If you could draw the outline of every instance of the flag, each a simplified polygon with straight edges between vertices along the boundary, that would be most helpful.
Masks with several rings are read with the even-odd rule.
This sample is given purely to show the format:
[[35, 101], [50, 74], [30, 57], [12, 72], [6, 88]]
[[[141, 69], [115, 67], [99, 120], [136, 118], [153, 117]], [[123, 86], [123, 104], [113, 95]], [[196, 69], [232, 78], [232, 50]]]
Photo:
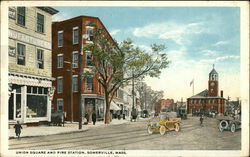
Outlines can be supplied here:
[[193, 84], [194, 80], [194, 79], [190, 82], [190, 86]]

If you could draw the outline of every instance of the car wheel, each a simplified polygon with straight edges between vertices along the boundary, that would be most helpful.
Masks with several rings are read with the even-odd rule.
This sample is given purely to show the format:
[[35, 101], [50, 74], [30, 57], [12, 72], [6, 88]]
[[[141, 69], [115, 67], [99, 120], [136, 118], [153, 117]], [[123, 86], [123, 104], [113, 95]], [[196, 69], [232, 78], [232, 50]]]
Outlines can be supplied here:
[[177, 133], [180, 129], [180, 125], [176, 123], [175, 126], [175, 130]]
[[165, 134], [166, 130], [165, 126], [161, 126], [160, 129], [160, 134], [163, 135]]
[[230, 127], [231, 132], [235, 132], [236, 128], [236, 126], [233, 122], [233, 124], [231, 124], [231, 129]]
[[147, 129], [148, 133], [148, 134], [152, 134], [153, 132], [150, 126], [149, 125]]
[[223, 129], [223, 130], [228, 128], [228, 124], [229, 125], [227, 121], [226, 120], [222, 120], [219, 125], [219, 127]]

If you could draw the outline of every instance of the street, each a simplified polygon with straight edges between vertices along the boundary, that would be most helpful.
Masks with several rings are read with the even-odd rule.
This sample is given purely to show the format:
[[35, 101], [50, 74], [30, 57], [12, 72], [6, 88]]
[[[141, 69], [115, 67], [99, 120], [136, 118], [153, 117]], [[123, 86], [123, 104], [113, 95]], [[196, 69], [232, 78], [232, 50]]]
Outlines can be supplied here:
[[199, 117], [188, 117], [187, 121], [182, 119], [180, 132], [171, 131], [162, 136], [158, 132], [148, 136], [147, 129], [147, 125], [148, 119], [141, 119], [136, 122], [130, 122], [123, 124], [104, 126], [94, 127], [82, 132], [36, 137], [16, 139], [9, 140], [9, 149], [13, 150], [19, 149], [36, 150], [104, 150], [102, 149], [111, 150], [181, 150], [237, 150], [241, 149], [241, 130], [237, 130], [234, 134], [229, 131], [219, 132], [217, 125], [217, 120], [212, 118], [205, 118], [203, 127], [200, 126], [199, 121]]

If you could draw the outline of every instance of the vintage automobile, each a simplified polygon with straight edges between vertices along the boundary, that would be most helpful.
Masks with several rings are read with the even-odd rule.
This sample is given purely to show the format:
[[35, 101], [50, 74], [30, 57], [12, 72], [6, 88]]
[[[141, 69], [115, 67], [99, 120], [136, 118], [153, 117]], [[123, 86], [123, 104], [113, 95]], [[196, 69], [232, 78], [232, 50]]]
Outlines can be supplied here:
[[241, 128], [241, 121], [237, 119], [233, 119], [232, 117], [221, 117], [217, 118], [219, 121], [219, 127], [218, 125], [219, 131], [223, 132], [225, 130], [230, 130], [231, 132], [235, 132], [236, 130]]
[[155, 132], [160, 132], [161, 135], [163, 135], [168, 131], [174, 130], [178, 132], [179, 130], [180, 132], [180, 121], [179, 119], [169, 120], [169, 116], [168, 118], [167, 114], [160, 114], [160, 116], [158, 117], [153, 118], [151, 122], [148, 123], [148, 127], [147, 128], [148, 134], [151, 134]]

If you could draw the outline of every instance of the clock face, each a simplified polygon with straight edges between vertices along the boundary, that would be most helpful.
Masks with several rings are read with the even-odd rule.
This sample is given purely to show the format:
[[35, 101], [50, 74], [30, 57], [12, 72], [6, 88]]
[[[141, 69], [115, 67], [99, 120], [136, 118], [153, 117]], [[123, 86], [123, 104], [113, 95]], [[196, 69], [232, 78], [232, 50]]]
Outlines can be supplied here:
[[209, 84], [212, 86], [214, 86], [216, 84], [213, 82]]

